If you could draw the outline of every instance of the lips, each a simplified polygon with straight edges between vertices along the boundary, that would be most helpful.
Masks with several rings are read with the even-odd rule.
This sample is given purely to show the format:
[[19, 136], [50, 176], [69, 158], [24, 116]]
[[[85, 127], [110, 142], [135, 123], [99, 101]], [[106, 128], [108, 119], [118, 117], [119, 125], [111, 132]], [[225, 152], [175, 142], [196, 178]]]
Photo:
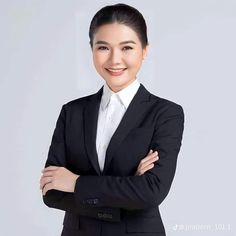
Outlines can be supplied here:
[[107, 68], [105, 69], [109, 72], [108, 73], [114, 76], [119, 76], [123, 74], [123, 72], [128, 68]]
[[119, 72], [124, 70], [127, 68], [105, 68], [108, 70], [112, 72]]

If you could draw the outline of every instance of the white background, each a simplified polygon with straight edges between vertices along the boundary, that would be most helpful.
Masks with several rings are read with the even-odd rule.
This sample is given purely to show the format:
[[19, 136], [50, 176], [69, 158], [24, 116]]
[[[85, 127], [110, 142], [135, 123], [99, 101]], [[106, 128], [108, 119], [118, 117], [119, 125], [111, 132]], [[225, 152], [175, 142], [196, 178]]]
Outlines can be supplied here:
[[[147, 22], [150, 51], [138, 76], [139, 81], [152, 93], [178, 103], [183, 106], [185, 113], [185, 127], [182, 147], [179, 156], [176, 174], [169, 194], [160, 207], [167, 235], [199, 235], [203, 236], [216, 235], [235, 235], [235, 171], [235, 152], [236, 114], [235, 110], [236, 48], [236, 0], [189, 0], [123, 1], [133, 6], [142, 12]], [[93, 15], [102, 7], [108, 4], [118, 3], [117, 1], [51, 0], [1, 0], [0, 5], [0, 127], [1, 161], [0, 182], [1, 189], [0, 214], [1, 222], [0, 235], [60, 236], [64, 211], [49, 208], [43, 204], [39, 187], [39, 181], [46, 158], [56, 120], [62, 105], [73, 99], [97, 92], [103, 84], [103, 80], [96, 72], [92, 62], [91, 51], [89, 47], [88, 28]]]

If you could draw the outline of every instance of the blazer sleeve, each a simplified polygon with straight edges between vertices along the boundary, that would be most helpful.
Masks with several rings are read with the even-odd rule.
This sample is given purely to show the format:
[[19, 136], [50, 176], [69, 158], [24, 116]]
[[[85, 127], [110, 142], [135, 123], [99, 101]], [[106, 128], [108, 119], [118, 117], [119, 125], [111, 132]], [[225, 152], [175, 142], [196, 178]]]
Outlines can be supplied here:
[[177, 161], [177, 157], [181, 146], [184, 127], [184, 113], [183, 109], [180, 105], [173, 103], [160, 115], [156, 122], [155, 129], [151, 143], [150, 148], [158, 151], [159, 159], [154, 165], [154, 167], [140, 176], [127, 176], [123, 177], [117, 176], [80, 176], [76, 182], [74, 195], [76, 204], [92, 205], [98, 207], [107, 206], [128, 209], [126, 210], [144, 209], [158, 206], [166, 197], [170, 189], [175, 173]]
[[[48, 207], [53, 208], [59, 209], [65, 211], [91, 217], [97, 218], [101, 218], [101, 212], [107, 214], [112, 213], [113, 217], [103, 220], [114, 221], [120, 221], [120, 209], [116, 208], [108, 207], [99, 207], [99, 206], [95, 208], [91, 206], [82, 204], [78, 202], [76, 204], [75, 200], [74, 193], [70, 193], [52, 189], [52, 190], [47, 191], [46, 195], [42, 195], [43, 201]], [[65, 136], [65, 122], [66, 116], [65, 105], [63, 105], [56, 123], [48, 153], [48, 156], [44, 168], [51, 165], [63, 167], [67, 168], [66, 159]]]

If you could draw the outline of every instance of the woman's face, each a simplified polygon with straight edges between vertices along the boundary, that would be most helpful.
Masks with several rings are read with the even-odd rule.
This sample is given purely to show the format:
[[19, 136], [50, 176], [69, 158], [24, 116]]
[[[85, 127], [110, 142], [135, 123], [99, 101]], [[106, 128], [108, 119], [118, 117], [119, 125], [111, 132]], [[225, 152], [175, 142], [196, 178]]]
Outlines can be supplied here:
[[97, 71], [106, 82], [109, 87], [115, 92], [119, 91], [126, 87], [136, 79], [136, 76], [147, 53], [147, 48], [143, 49], [140, 41], [135, 31], [129, 27], [123, 24], [115, 23], [107, 24], [99, 27], [94, 37], [92, 53], [93, 53], [93, 60], [95, 67]]

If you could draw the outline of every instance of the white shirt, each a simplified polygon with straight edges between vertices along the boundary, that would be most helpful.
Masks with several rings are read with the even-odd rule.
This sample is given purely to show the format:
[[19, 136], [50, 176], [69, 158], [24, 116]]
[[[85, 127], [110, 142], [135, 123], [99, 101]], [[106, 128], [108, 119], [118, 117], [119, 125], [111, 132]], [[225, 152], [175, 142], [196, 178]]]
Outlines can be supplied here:
[[116, 93], [111, 90], [105, 82], [103, 89], [103, 94], [101, 98], [100, 106], [99, 110], [97, 127], [96, 146], [98, 157], [99, 166], [101, 171], [103, 171], [104, 167], [106, 151], [109, 144], [111, 138], [118, 126], [123, 116], [134, 96], [139, 89], [140, 83], [135, 79], [132, 83], [125, 88]]

